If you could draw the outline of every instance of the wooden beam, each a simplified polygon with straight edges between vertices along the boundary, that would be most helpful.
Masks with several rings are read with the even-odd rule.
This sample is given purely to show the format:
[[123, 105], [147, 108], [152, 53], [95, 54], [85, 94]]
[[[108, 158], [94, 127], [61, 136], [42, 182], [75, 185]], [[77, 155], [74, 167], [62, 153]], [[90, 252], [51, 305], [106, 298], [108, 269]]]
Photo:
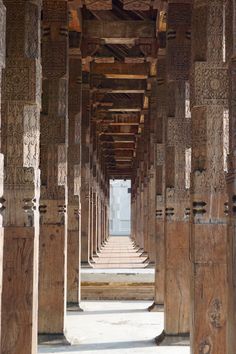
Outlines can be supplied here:
[[155, 38], [156, 33], [156, 26], [155, 21], [138, 20], [128, 21], [104, 21], [90, 20], [86, 20], [83, 24], [83, 36], [91, 38], [99, 38], [107, 40], [110, 39], [110, 40], [114, 39], [119, 42], [117, 44], [121, 43], [123, 39]]
[[146, 90], [147, 88], [147, 84], [145, 81], [141, 80], [127, 80], [123, 79], [112, 80], [104, 78], [103, 75], [95, 75], [91, 72], [91, 87], [97, 89], [111, 89], [122, 90], [131, 89]]
[[138, 78], [145, 79], [148, 77], [149, 73], [149, 64], [147, 63], [123, 63], [117, 62], [113, 64], [102, 63], [96, 64], [98, 63], [92, 63], [91, 66], [91, 72], [94, 74], [101, 74], [108, 78], [119, 78], [124, 79], [129, 78], [140, 79]]

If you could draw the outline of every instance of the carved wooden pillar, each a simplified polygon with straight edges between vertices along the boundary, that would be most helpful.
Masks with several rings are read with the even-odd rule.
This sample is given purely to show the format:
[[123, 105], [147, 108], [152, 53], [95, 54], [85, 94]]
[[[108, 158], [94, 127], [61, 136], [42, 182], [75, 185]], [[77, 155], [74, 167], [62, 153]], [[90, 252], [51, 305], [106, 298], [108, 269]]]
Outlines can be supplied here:
[[235, 116], [236, 80], [236, 38], [235, 34], [236, 26], [235, 18], [236, 12], [236, 5], [235, 1], [227, 0], [226, 3], [226, 25], [227, 23], [226, 32], [226, 57], [229, 65], [229, 69], [228, 73], [229, 77], [229, 151], [228, 166], [227, 183], [229, 207], [228, 245], [228, 251], [227, 255], [229, 291], [228, 296], [227, 327], [227, 348], [226, 350], [227, 354], [231, 354], [235, 353], [236, 341], [235, 331], [236, 327], [236, 319], [235, 315], [236, 305], [236, 280], [235, 273], [236, 265], [235, 250], [236, 236], [235, 232], [236, 220], [235, 215], [236, 217], [236, 193], [235, 189], [236, 173], [235, 153], [236, 151], [235, 126]]
[[189, 216], [190, 201], [189, 196], [189, 190], [186, 185], [186, 152], [191, 146], [191, 120], [189, 116], [186, 112], [186, 89], [189, 76], [191, 45], [191, 6], [190, 2], [181, 3], [181, 1], [169, 1], [168, 6], [167, 37], [167, 74], [168, 96], [166, 138], [165, 185], [166, 183], [165, 205], [166, 209], [165, 222], [165, 288], [164, 294], [165, 316], [165, 323], [164, 332], [166, 336], [171, 336], [188, 335], [190, 327], [189, 319], [190, 305], [190, 277], [189, 244], [190, 231]]
[[227, 224], [225, 212], [225, 204], [227, 200], [224, 168], [225, 152], [225, 139], [224, 128], [226, 120], [224, 114], [228, 104], [227, 97], [227, 72], [223, 54], [224, 22], [224, 0], [202, 1], [195, 0], [193, 11], [192, 82], [192, 151], [191, 194], [193, 209], [191, 240], [192, 279], [191, 338], [191, 353], [211, 353], [217, 354], [228, 353], [226, 349], [226, 340], [227, 274], [226, 266]]
[[56, 336], [64, 341], [64, 326], [66, 303], [66, 279], [67, 257], [67, 154], [68, 138], [67, 134], [68, 126], [68, 109], [67, 105], [68, 95], [68, 8], [67, 1], [61, 0], [43, 0], [43, 15], [42, 26], [43, 30], [42, 43], [43, 89], [43, 99], [41, 119], [41, 140], [40, 163], [42, 171], [42, 182], [40, 206], [41, 217], [40, 222], [40, 256], [39, 289], [39, 327], [40, 341], [48, 340], [48, 336], [53, 340]]
[[163, 49], [158, 58], [157, 83], [157, 89], [158, 93], [157, 98], [156, 123], [155, 145], [156, 153], [156, 196], [155, 214], [156, 218], [156, 242], [155, 246], [156, 254], [155, 279], [155, 287], [154, 304], [148, 309], [151, 311], [159, 311], [160, 305], [164, 305], [164, 283], [165, 261], [164, 227], [165, 205], [165, 137], [166, 113], [166, 106], [167, 102], [166, 97], [167, 92], [166, 87], [166, 59], [165, 52]]
[[82, 76], [82, 107], [81, 130], [81, 248], [81, 257], [82, 265], [86, 266], [90, 266], [90, 127], [91, 121], [90, 113], [91, 108], [90, 103], [90, 73], [87, 71], [83, 71]]
[[93, 180], [92, 175], [90, 170], [90, 179], [91, 183], [90, 194], [90, 203], [89, 220], [89, 230], [90, 240], [89, 259], [92, 264], [94, 262], [92, 258], [93, 254], [93, 220]]
[[93, 257], [97, 256], [97, 197], [96, 188], [96, 184], [94, 184], [93, 199]]
[[[69, 92], [68, 111], [69, 125], [68, 134], [69, 138], [68, 145], [68, 239], [67, 282], [67, 304], [74, 309], [79, 309], [80, 297], [80, 274], [81, 252], [80, 221], [80, 149], [81, 102], [82, 74], [82, 68], [81, 55], [79, 47], [73, 47], [71, 42], [70, 50], [69, 65]], [[80, 33], [74, 32], [73, 37], [77, 36], [77, 41], [80, 42]]]
[[148, 204], [149, 216], [148, 220], [149, 228], [148, 226], [149, 240], [149, 250], [148, 248], [149, 259], [153, 265], [156, 261], [156, 246], [155, 248], [156, 242], [156, 152], [154, 147], [156, 139], [156, 132], [155, 125], [156, 121], [157, 105], [157, 94], [158, 96], [157, 87], [157, 81], [156, 77], [149, 79], [151, 89], [149, 97], [149, 140], [148, 138], [149, 144], [148, 156], [149, 164], [149, 183]]
[[[0, 202], [0, 344], [1, 342], [1, 307], [2, 285], [2, 281], [3, 259], [3, 250], [4, 232], [2, 214], [4, 210], [4, 204], [3, 206], [4, 201], [5, 201], [3, 196], [4, 186], [3, 187], [4, 181], [4, 156], [2, 153], [2, 148], [0, 145]], [[3, 4], [2, 0], [0, 2], [0, 59], [0, 103], [1, 101], [1, 97], [2, 91], [1, 93], [2, 75], [2, 70], [5, 66], [5, 50], [6, 20], [6, 10], [4, 5]], [[0, 125], [1, 123], [1, 104], [0, 106]]]
[[[4, 2], [7, 11], [6, 32], [7, 55], [6, 66], [3, 76], [2, 95], [2, 152], [4, 156], [4, 196], [1, 200], [3, 215], [4, 237], [3, 272], [1, 331], [1, 353], [22, 354], [37, 354], [37, 312], [38, 270], [39, 204], [40, 183], [39, 162], [39, 138], [40, 134], [39, 125], [41, 98], [40, 30], [40, 1], [6, 0]], [[5, 11], [0, 3], [0, 27], [4, 29], [3, 17]], [[2, 67], [4, 55], [2, 50], [4, 42], [3, 37], [0, 40], [0, 61]], [[0, 35], [4, 37], [4, 32], [0, 31]]]

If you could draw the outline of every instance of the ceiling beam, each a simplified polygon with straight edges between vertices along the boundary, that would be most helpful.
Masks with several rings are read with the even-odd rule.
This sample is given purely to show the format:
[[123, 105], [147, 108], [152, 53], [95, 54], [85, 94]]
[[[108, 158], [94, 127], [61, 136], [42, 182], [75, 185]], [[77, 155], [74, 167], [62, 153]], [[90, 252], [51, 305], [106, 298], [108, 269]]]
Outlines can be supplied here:
[[141, 20], [131, 21], [103, 21], [91, 20], [87, 20], [83, 22], [83, 36], [90, 38], [97, 38], [104, 39], [105, 43], [118, 44], [122, 44], [124, 40], [129, 39], [133, 40], [141, 38], [155, 38], [156, 34], [156, 25], [155, 21], [145, 21]]
[[148, 63], [121, 63], [117, 62], [112, 64], [102, 63], [92, 63], [91, 66], [91, 72], [95, 74], [101, 74], [108, 78], [133, 79], [144, 79], [148, 78], [150, 67]]

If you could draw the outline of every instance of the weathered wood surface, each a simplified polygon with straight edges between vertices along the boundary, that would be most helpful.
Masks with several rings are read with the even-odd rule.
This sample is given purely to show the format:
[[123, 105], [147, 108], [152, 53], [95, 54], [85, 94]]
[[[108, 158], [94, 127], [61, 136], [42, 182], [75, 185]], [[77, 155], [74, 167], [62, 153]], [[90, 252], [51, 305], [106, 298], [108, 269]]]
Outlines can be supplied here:
[[233, 354], [236, 346], [236, 338], [235, 334], [236, 322], [235, 312], [236, 306], [236, 300], [235, 263], [235, 247], [236, 237], [235, 229], [236, 231], [235, 218], [235, 202], [236, 198], [235, 183], [236, 176], [235, 172], [235, 152], [236, 148], [235, 139], [235, 99], [236, 95], [235, 86], [236, 79], [235, 74], [236, 74], [235, 51], [235, 23], [234, 19], [235, 15], [235, 3], [231, 1], [226, 1], [226, 21], [227, 25], [226, 30], [226, 58], [229, 68], [228, 74], [229, 76], [229, 138], [230, 136], [229, 145], [228, 170], [227, 177], [228, 207], [229, 219], [227, 245], [228, 246], [227, 253], [227, 262], [229, 291], [228, 296], [227, 327], [227, 354]]
[[[1, 316], [1, 353], [22, 354], [37, 354], [37, 303], [38, 281], [38, 249], [39, 227], [39, 215], [38, 211], [40, 182], [39, 175], [39, 126], [41, 89], [40, 64], [40, 17], [41, 1], [15, 2], [5, 0], [3, 3], [7, 9], [6, 26], [6, 47], [7, 53], [6, 66], [3, 73], [2, 94], [1, 152], [4, 156], [4, 185], [1, 185], [1, 196], [4, 189], [2, 201], [4, 207], [3, 218], [4, 233], [3, 262], [2, 309]], [[4, 13], [1, 1], [0, 6], [0, 67], [2, 68], [4, 56]], [[3, 173], [3, 163], [1, 169], [1, 177]], [[2, 227], [1, 229], [1, 247], [2, 245]], [[0, 252], [2, 257], [2, 247]]]
[[68, 110], [69, 126], [68, 133], [69, 137], [68, 142], [68, 218], [68, 240], [67, 275], [67, 301], [70, 305], [79, 306], [80, 300], [80, 274], [81, 252], [80, 207], [80, 198], [79, 200], [81, 183], [80, 176], [80, 145], [81, 123], [82, 91], [82, 64], [79, 52], [75, 54], [71, 49], [69, 60], [69, 93]]
[[191, 311], [191, 344], [192, 352], [205, 352], [217, 354], [227, 353], [226, 342], [226, 320], [228, 289], [226, 260], [227, 250], [227, 223], [225, 211], [225, 205], [227, 201], [225, 177], [225, 160], [227, 151], [224, 131], [226, 122], [225, 109], [228, 105], [227, 96], [227, 72], [223, 57], [222, 42], [224, 30], [224, 1], [217, 0], [210, 3], [206, 1], [194, 1], [193, 14], [193, 46], [192, 57], [193, 65], [192, 70], [193, 74], [192, 89], [192, 122], [193, 126], [192, 159], [191, 201], [193, 206], [193, 212], [191, 234], [191, 260], [192, 264], [191, 283], [192, 302]]
[[40, 244], [39, 255], [40, 259], [39, 286], [39, 335], [60, 335], [63, 340], [66, 302], [66, 276], [67, 254], [67, 173], [68, 123], [68, 46], [69, 42], [68, 31], [68, 1], [43, 0], [42, 43], [43, 103], [41, 117], [41, 134], [40, 159], [42, 181], [40, 205], [41, 216], [40, 221]]
[[189, 237], [190, 233], [189, 214], [190, 205], [189, 190], [186, 184], [186, 150], [191, 147], [191, 120], [186, 113], [186, 82], [189, 78], [191, 47], [190, 37], [185, 34], [191, 32], [191, 2], [186, 2], [180, 5], [179, 1], [175, 1], [168, 4], [167, 34], [166, 57], [167, 91], [167, 108], [166, 133], [165, 168], [165, 185], [166, 189], [165, 198], [165, 293], [164, 301], [165, 307], [165, 335], [177, 335], [188, 334], [190, 330], [190, 272], [189, 249]]
[[[2, 1], [0, 1], [0, 34], [1, 32], [0, 39], [0, 100], [1, 102], [1, 97], [2, 91], [1, 93], [2, 79], [2, 70], [5, 66], [5, 50], [6, 42], [5, 44], [6, 28], [6, 11], [5, 6], [4, 6]], [[0, 319], [1, 317], [1, 304], [2, 292], [3, 258], [3, 245], [4, 235], [3, 222], [1, 217], [0, 226]], [[3, 183], [4, 185], [4, 154], [3, 156], [2, 151], [0, 148], [0, 197], [1, 209], [0, 213], [2, 214], [4, 207], [4, 197], [3, 199], [4, 188]], [[1, 342], [1, 322], [0, 324], [0, 344]], [[1, 122], [1, 104], [0, 106], [0, 124]]]

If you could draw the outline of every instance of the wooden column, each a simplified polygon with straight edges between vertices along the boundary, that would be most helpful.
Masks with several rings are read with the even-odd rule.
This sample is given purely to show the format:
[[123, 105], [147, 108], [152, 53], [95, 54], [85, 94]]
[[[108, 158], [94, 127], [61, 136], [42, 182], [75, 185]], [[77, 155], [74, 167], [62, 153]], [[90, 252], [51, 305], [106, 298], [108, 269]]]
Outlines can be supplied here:
[[164, 305], [164, 295], [165, 261], [164, 227], [165, 207], [165, 128], [167, 117], [166, 118], [167, 112], [166, 107], [167, 103], [166, 96], [167, 92], [166, 87], [166, 61], [165, 50], [162, 49], [162, 53], [159, 54], [158, 59], [157, 82], [157, 89], [158, 93], [157, 98], [156, 123], [155, 145], [156, 153], [155, 157], [156, 161], [155, 167], [156, 169], [156, 190], [155, 199], [156, 203], [155, 208], [156, 235], [155, 244], [156, 257], [155, 276], [155, 289], [154, 304], [148, 309], [151, 311], [160, 311], [160, 305]]
[[[0, 203], [0, 320], [1, 318], [1, 308], [2, 286], [2, 282], [3, 260], [3, 250], [4, 234], [3, 221], [2, 216], [4, 209], [4, 203], [5, 201], [3, 196], [4, 186], [4, 156], [2, 153], [2, 147], [0, 147]], [[3, 4], [2, 0], [0, 2], [0, 59], [0, 103], [1, 101], [1, 97], [2, 91], [1, 93], [2, 75], [2, 70], [5, 66], [5, 50], [6, 20], [6, 10], [4, 5]], [[1, 320], [0, 322], [0, 347], [1, 345]], [[1, 104], [0, 106], [0, 125], [1, 123]]]
[[148, 201], [149, 215], [148, 222], [149, 226], [148, 230], [149, 234], [149, 247], [148, 251], [149, 257], [151, 264], [156, 264], [156, 203], [156, 151], [155, 147], [156, 137], [156, 129], [155, 129], [157, 109], [157, 94], [158, 96], [157, 87], [157, 79], [158, 78], [154, 77], [149, 80], [150, 87], [149, 102], [149, 120], [150, 118], [149, 127], [149, 152], [148, 150], [149, 170], [148, 174], [149, 176], [149, 182]]
[[167, 116], [165, 162], [165, 181], [166, 185], [165, 202], [165, 285], [164, 295], [165, 315], [165, 319], [164, 332], [165, 336], [188, 336], [190, 328], [190, 273], [189, 250], [189, 239], [190, 235], [189, 212], [190, 205], [189, 190], [186, 185], [186, 152], [191, 146], [191, 120], [186, 111], [186, 103], [187, 99], [186, 92], [189, 77], [191, 46], [191, 6], [190, 2], [181, 3], [181, 1], [170, 1], [168, 5], [167, 38], [167, 76], [168, 98]]
[[[235, 188], [236, 174], [236, 163], [235, 158], [236, 154], [235, 117], [236, 109], [235, 105], [236, 93], [236, 38], [235, 34], [236, 26], [235, 20], [236, 12], [236, 5], [235, 1], [226, 0], [226, 25], [227, 23], [226, 32], [226, 58], [229, 65], [228, 77], [229, 79], [229, 151], [228, 164], [227, 183], [229, 207], [228, 246], [227, 260], [228, 272], [228, 281], [229, 285], [228, 300], [227, 323], [227, 345], [226, 350], [227, 354], [232, 354], [235, 352], [236, 344], [236, 338], [235, 334], [236, 324], [236, 318], [235, 314], [236, 308], [236, 276], [235, 278], [236, 262], [235, 254], [236, 234], [235, 232], [236, 228], [236, 192]], [[227, 131], [223, 133], [227, 134]], [[227, 135], [224, 137], [227, 139]], [[227, 145], [226, 147], [226, 153], [227, 151]]]
[[[3, 213], [4, 237], [3, 273], [1, 332], [1, 353], [22, 354], [37, 354], [37, 304], [38, 282], [38, 248], [39, 226], [39, 214], [38, 210], [40, 189], [39, 156], [39, 124], [41, 100], [40, 30], [40, 1], [6, 0], [4, 2], [7, 11], [6, 32], [7, 55], [6, 66], [3, 76], [2, 95], [2, 152], [4, 156], [4, 196], [1, 200]], [[4, 28], [2, 21], [5, 12], [1, 5], [0, 14], [0, 27]], [[0, 61], [3, 65], [3, 53], [1, 49]], [[0, 40], [0, 48], [5, 42]]]
[[90, 75], [89, 71], [82, 71], [82, 107], [81, 130], [81, 248], [81, 260], [83, 266], [90, 266], [90, 122], [90, 112], [91, 108], [90, 103]]
[[69, 98], [68, 105], [69, 129], [68, 162], [68, 239], [67, 284], [67, 305], [74, 310], [80, 310], [80, 274], [81, 252], [80, 218], [80, 145], [81, 114], [82, 84], [82, 66], [81, 55], [79, 47], [81, 34], [74, 32], [71, 36], [70, 45], [69, 68]]
[[43, 17], [42, 26], [43, 30], [42, 43], [43, 89], [43, 101], [41, 119], [41, 140], [40, 163], [42, 171], [42, 182], [40, 206], [41, 217], [40, 222], [40, 262], [39, 285], [39, 327], [40, 341], [57, 338], [64, 341], [64, 323], [66, 311], [66, 280], [67, 258], [67, 206], [68, 202], [67, 181], [68, 113], [68, 43], [68, 6], [67, 1], [43, 0]]
[[191, 286], [192, 290], [191, 319], [191, 353], [204, 352], [218, 354], [227, 353], [226, 347], [227, 295], [228, 290], [226, 265], [227, 223], [225, 212], [225, 204], [227, 200], [224, 165], [225, 156], [224, 147], [224, 114], [228, 104], [227, 95], [227, 75], [226, 64], [223, 59], [224, 15], [224, 0], [216, 0], [212, 1], [194, 1], [193, 16], [192, 81], [192, 144], [191, 198], [193, 209], [191, 236], [191, 259], [192, 263]]

